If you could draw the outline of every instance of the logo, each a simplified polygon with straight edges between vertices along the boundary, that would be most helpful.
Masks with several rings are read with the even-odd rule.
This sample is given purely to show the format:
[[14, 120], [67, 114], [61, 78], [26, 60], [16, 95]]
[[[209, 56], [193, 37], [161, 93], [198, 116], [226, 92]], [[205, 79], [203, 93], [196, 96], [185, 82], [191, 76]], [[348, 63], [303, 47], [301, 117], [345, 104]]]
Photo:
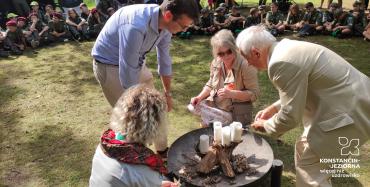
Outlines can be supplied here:
[[342, 146], [341, 151], [341, 155], [344, 156], [354, 155], [355, 156], [359, 156], [359, 147], [358, 149], [359, 143], [359, 139], [352, 139], [349, 141], [350, 140], [346, 137], [338, 137], [338, 141], [341, 146]]

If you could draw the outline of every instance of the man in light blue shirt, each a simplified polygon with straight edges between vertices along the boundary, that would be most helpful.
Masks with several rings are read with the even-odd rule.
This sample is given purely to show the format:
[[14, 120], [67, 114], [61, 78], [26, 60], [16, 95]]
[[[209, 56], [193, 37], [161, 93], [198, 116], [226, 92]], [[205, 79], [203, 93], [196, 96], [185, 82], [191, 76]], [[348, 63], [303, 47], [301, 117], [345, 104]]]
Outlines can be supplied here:
[[[115, 90], [104, 90], [108, 87], [99, 78], [105, 79], [109, 77], [102, 77], [98, 74], [97, 78], [109, 103], [113, 106], [125, 89], [142, 82], [140, 80], [143, 70], [146, 70], [145, 65], [145, 55], [155, 47], [157, 51], [158, 71], [161, 77], [166, 95], [170, 97], [170, 77], [172, 73], [172, 62], [169, 54], [169, 50], [172, 33], [176, 33], [185, 29], [198, 17], [197, 6], [195, 0], [171, 0], [163, 2], [162, 6], [142, 4], [127, 6], [120, 9], [108, 20], [98, 37], [92, 50], [92, 55], [95, 60], [95, 66], [94, 70], [98, 70], [100, 64], [112, 66], [117, 66], [119, 83], [122, 89], [112, 88]], [[121, 93], [114, 94], [108, 93], [112, 91]], [[171, 102], [168, 102], [169, 108], [171, 110]], [[94, 71], [96, 75], [100, 72]], [[113, 86], [118, 87], [118, 85]]]
[[[139, 84], [145, 84], [149, 87], [154, 87], [152, 74], [145, 65], [145, 55], [156, 47], [158, 66], [158, 72], [161, 77], [164, 92], [169, 112], [172, 107], [171, 83], [172, 67], [172, 63], [169, 51], [172, 34], [185, 30], [193, 21], [198, 19], [199, 14], [197, 4], [195, 0], [165, 0], [160, 6], [152, 4], [140, 4], [123, 7], [115, 12], [109, 19], [100, 33], [96, 41], [92, 50], [94, 74], [100, 85], [106, 98], [113, 107], [124, 91], [130, 87]], [[155, 143], [156, 149], [162, 150], [167, 148], [159, 145], [165, 145], [163, 141], [162, 143]]]

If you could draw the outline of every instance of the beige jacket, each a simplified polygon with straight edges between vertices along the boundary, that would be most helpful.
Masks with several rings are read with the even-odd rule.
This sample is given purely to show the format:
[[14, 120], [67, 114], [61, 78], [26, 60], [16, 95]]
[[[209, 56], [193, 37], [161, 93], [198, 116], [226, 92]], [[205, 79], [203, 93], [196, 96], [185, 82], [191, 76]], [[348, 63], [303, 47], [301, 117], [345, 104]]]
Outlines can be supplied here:
[[250, 65], [238, 54], [232, 66], [232, 73], [227, 74], [223, 70], [222, 65], [223, 67], [223, 62], [215, 60], [212, 61], [210, 68], [210, 77], [206, 85], [208, 87], [212, 90], [209, 97], [206, 100], [211, 102], [206, 103], [212, 107], [216, 107], [226, 111], [232, 111], [232, 102], [243, 102], [236, 99], [219, 99], [217, 96], [217, 91], [222, 88], [223, 88], [229, 84], [234, 84], [234, 89], [243, 91], [251, 93], [251, 102], [253, 102], [257, 99], [259, 92], [258, 83], [257, 72], [256, 68]]
[[[266, 132], [276, 137], [297, 126], [303, 123], [305, 130], [303, 135], [307, 137], [309, 145], [317, 155], [323, 158], [336, 158], [341, 157], [341, 149], [344, 147], [339, 144], [339, 137], [346, 137], [349, 141], [353, 139], [359, 139], [359, 145], [363, 144], [370, 138], [370, 79], [365, 75], [356, 69], [344, 59], [332, 51], [322, 46], [306, 42], [284, 39], [270, 49], [271, 53], [268, 68], [268, 74], [270, 79], [279, 92], [280, 99], [277, 103], [281, 106], [279, 112], [264, 124]], [[357, 147], [353, 143], [350, 147], [354, 151]]]

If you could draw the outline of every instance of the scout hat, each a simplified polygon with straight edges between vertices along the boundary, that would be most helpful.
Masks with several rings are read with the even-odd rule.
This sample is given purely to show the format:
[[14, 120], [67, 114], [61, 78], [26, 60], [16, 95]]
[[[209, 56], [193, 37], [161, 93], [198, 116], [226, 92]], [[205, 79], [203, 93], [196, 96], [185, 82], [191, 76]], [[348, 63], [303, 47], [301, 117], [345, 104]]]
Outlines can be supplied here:
[[9, 13], [8, 15], [7, 13], [7, 17], [8, 19], [17, 17], [18, 15], [14, 13]]
[[39, 5], [38, 2], [34, 1], [33, 0], [30, 4], [30, 6], [38, 6]]
[[55, 12], [51, 15], [54, 17], [59, 18], [57, 19], [62, 19], [63, 17], [61, 13]]
[[17, 21], [24, 21], [24, 23], [27, 19], [24, 17], [19, 17], [18, 16]]
[[15, 20], [11, 20], [7, 22], [6, 21], [6, 26], [17, 26], [17, 24]]

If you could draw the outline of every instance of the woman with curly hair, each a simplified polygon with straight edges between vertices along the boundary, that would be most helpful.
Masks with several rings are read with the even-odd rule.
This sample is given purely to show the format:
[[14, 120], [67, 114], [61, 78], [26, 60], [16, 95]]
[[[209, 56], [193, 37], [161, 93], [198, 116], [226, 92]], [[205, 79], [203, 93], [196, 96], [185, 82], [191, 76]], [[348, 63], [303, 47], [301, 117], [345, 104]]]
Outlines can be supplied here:
[[129, 187], [136, 186], [177, 186], [177, 184], [166, 180], [167, 170], [160, 156], [156, 154], [150, 149], [146, 145], [150, 144], [167, 129], [167, 125], [165, 115], [167, 107], [164, 97], [156, 90], [139, 86], [135, 86], [124, 93], [120, 98], [114, 107], [109, 125], [111, 129], [109, 129], [103, 133], [100, 143], [96, 150], [92, 164], [92, 170], [90, 180], [90, 186], [125, 186]]

